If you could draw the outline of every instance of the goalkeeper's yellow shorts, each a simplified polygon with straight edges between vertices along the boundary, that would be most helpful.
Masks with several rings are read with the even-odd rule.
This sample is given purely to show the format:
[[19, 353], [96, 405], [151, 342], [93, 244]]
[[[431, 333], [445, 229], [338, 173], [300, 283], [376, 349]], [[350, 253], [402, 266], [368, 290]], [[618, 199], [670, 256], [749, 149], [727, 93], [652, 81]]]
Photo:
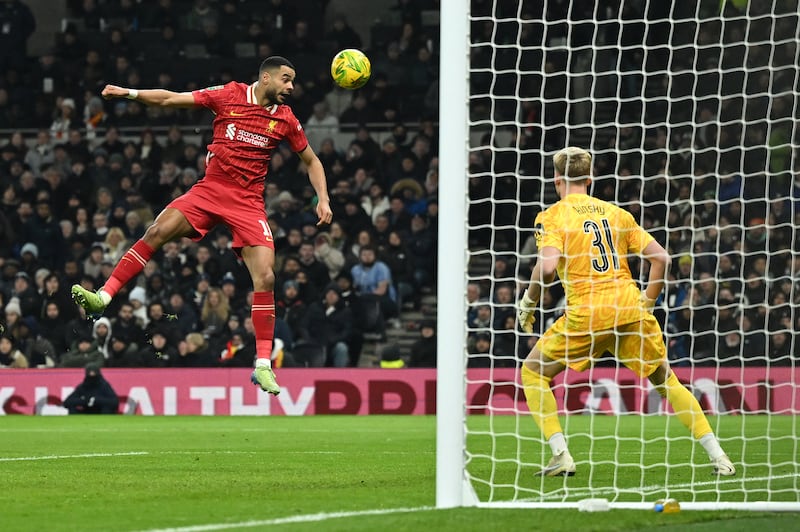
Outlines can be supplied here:
[[641, 321], [616, 326], [614, 329], [591, 332], [572, 332], [567, 330], [566, 316], [561, 317], [542, 335], [537, 344], [538, 349], [548, 358], [558, 362], [576, 371], [584, 371], [607, 351], [611, 352], [620, 362], [641, 377], [646, 377], [653, 373], [666, 358], [666, 349], [661, 329], [655, 317], [647, 313]]

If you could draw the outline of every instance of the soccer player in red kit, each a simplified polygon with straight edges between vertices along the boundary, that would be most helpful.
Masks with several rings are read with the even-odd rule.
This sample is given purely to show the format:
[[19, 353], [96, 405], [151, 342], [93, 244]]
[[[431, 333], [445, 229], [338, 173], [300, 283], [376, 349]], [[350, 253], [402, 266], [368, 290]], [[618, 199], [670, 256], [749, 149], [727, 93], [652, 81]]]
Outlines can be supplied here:
[[263, 192], [271, 152], [285, 139], [308, 168], [309, 179], [317, 195], [316, 214], [320, 224], [330, 224], [332, 216], [323, 165], [309, 145], [301, 124], [284, 101], [292, 92], [296, 73], [293, 64], [283, 57], [273, 56], [262, 61], [257, 82], [250, 84], [235, 82], [195, 91], [179, 93], [162, 89], [140, 90], [108, 85], [101, 91], [104, 98], [128, 98], [150, 105], [172, 107], [204, 106], [215, 113], [212, 142], [208, 147], [206, 176], [184, 194], [171, 202], [156, 218], [143, 235], [121, 258], [103, 287], [93, 293], [76, 284], [71, 289], [73, 299], [91, 315], [101, 314], [123, 285], [139, 275], [156, 250], [169, 241], [183, 237], [199, 240], [218, 224], [223, 224], [231, 230], [234, 249], [238, 250], [251, 276], [254, 288], [252, 318], [256, 336], [257, 361], [251, 380], [265, 391], [275, 395], [281, 392], [271, 368], [271, 355], [275, 321], [274, 286], [274, 242], [267, 222]]

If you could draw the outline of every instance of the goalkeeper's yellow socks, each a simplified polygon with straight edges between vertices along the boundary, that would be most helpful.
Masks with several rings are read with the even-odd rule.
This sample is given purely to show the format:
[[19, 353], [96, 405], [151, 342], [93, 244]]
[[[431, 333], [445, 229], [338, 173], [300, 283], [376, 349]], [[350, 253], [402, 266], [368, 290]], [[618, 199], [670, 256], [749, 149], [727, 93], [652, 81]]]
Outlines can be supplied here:
[[666, 398], [671, 405], [681, 423], [690, 430], [695, 439], [701, 440], [705, 436], [713, 433], [709, 423], [697, 400], [684, 385], [680, 383], [674, 373], [671, 370], [664, 386], [656, 386], [659, 393]]
[[[557, 406], [555, 398], [550, 386], [551, 379], [543, 376], [523, 365], [521, 372], [521, 377], [527, 402], [531, 415], [545, 438], [549, 441], [555, 434], [561, 434], [561, 440], [563, 444], [563, 449], [566, 449], [566, 444], [563, 440], [563, 431], [557, 413]], [[551, 443], [551, 447], [558, 443], [558, 437]]]

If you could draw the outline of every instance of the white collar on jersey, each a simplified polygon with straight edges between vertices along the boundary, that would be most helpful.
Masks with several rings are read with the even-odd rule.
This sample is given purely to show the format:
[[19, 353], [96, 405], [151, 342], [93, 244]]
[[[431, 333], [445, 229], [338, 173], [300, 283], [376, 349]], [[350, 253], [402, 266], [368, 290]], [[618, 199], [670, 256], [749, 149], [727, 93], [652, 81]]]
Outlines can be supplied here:
[[[258, 101], [255, 92], [255, 87], [258, 82], [254, 82], [248, 87], [247, 92], [247, 103], [258, 105]], [[277, 103], [265, 108], [270, 114], [274, 114], [278, 107]]]

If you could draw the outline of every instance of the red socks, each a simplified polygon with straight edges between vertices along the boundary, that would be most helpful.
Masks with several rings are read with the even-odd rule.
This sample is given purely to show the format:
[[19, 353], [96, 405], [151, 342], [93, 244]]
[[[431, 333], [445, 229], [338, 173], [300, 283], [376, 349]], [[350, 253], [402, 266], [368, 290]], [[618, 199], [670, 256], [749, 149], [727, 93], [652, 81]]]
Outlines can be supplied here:
[[253, 301], [251, 313], [253, 325], [255, 331], [257, 358], [270, 360], [272, 351], [274, 334], [275, 312], [274, 291], [267, 292], [255, 292], [253, 295]]
[[147, 244], [142, 240], [138, 240], [122, 257], [114, 269], [110, 277], [104, 285], [103, 290], [113, 298], [119, 290], [132, 279], [141, 273], [147, 263], [155, 252], [153, 248]]

